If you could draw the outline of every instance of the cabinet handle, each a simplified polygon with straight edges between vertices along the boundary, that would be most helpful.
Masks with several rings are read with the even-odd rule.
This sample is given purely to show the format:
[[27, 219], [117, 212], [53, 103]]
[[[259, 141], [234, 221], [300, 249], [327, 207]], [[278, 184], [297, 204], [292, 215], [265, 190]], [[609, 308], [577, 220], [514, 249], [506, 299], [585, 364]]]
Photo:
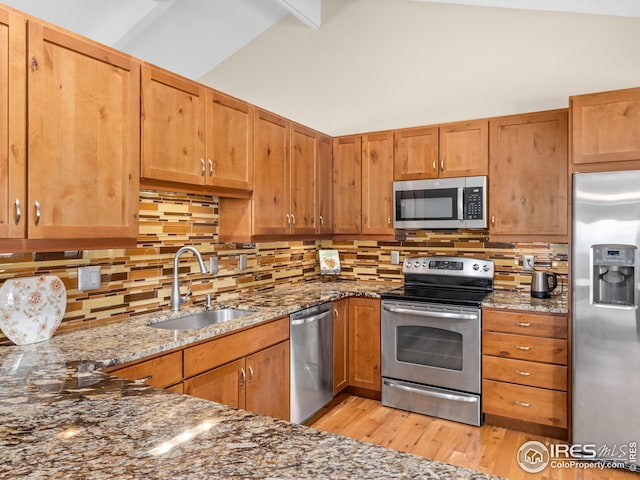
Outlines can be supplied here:
[[441, 171], [444, 171], [445, 169], [444, 164], [444, 160], [442, 159], [440, 163], [441, 167]]
[[319, 218], [320, 226], [324, 226], [324, 220], [322, 215], [320, 215]]
[[513, 403], [519, 406], [526, 407], [530, 407], [531, 405], [531, 403], [517, 401], [517, 400]]
[[206, 172], [205, 161], [204, 159], [200, 159], [201, 163], [201, 175], [204, 176], [205, 176]]
[[21, 217], [21, 203], [19, 199], [16, 199], [15, 202], [15, 224], [18, 225], [20, 221]]
[[531, 326], [530, 322], [515, 322], [515, 325], [522, 327], [529, 327]]
[[139, 384], [143, 384], [149, 382], [153, 377], [153, 375], [148, 375], [148, 376], [138, 379], [133, 380], [134, 383]]
[[495, 226], [495, 216], [492, 215], [491, 218], [491, 225], [494, 226]]
[[435, 172], [437, 168], [437, 164], [435, 160], [433, 162], [433, 171]]
[[209, 176], [212, 176], [214, 171], [214, 167], [213, 163], [211, 159], [208, 160], [209, 168]]
[[391, 224], [391, 218], [392, 217], [388, 216], [387, 223], [390, 227]]
[[291, 218], [290, 214], [286, 214], [287, 224], [287, 226], [290, 226], [291, 224]]
[[532, 347], [528, 346], [515, 345], [515, 348], [520, 350], [527, 351], [531, 350], [531, 348]]
[[291, 214], [291, 222], [294, 226], [295, 224], [295, 218], [294, 214]]
[[531, 373], [530, 372], [526, 372], [517, 370], [515, 370], [515, 373], [522, 376], [527, 376], [527, 377], [531, 375]]
[[244, 386], [246, 382], [246, 374], [244, 368], [241, 368], [240, 371], [240, 377], [241, 375], [240, 382], [240, 386]]
[[37, 200], [34, 202], [35, 208], [35, 220], [34, 222], [36, 226], [38, 225], [41, 217], [41, 207], [38, 201]]
[[339, 312], [336, 307], [335, 309], [334, 307], [334, 314], [337, 318], [339, 316]]
[[247, 383], [252, 383], [254, 374], [253, 370], [251, 366], [248, 367], [249, 373], [249, 378]]

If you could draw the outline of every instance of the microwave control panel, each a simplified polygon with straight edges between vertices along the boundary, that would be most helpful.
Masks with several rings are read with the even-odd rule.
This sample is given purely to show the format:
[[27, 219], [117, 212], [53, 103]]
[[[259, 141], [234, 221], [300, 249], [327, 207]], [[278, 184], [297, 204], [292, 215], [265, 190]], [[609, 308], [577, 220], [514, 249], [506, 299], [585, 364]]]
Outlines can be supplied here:
[[474, 220], [483, 218], [484, 211], [483, 198], [483, 187], [465, 187], [463, 192], [464, 210], [464, 220]]

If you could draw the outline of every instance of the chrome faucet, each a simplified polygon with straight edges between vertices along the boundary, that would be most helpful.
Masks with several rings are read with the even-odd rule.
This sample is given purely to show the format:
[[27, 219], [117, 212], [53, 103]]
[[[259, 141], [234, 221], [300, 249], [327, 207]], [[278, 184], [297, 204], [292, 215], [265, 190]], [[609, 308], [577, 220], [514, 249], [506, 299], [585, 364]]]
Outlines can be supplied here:
[[193, 253], [197, 259], [202, 273], [206, 274], [208, 272], [205, 266], [201, 255], [196, 248], [190, 246], [186, 246], [179, 249], [176, 253], [174, 259], [174, 263], [173, 278], [171, 296], [171, 310], [175, 312], [179, 311], [181, 304], [187, 301], [187, 300], [192, 293], [190, 289], [188, 289], [186, 294], [182, 297], [180, 294], [178, 276], [178, 267], [179, 257], [184, 253], [188, 251]]

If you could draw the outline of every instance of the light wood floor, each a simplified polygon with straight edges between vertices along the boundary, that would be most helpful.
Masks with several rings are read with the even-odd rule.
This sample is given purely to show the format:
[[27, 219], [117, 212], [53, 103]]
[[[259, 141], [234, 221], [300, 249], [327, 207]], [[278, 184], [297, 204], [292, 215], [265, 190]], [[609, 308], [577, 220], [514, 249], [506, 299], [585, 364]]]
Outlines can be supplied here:
[[310, 425], [315, 428], [414, 454], [510, 479], [533, 479], [566, 480], [570, 479], [599, 480], [640, 480], [640, 474], [619, 470], [603, 470], [593, 469], [585, 470], [548, 467], [539, 474], [526, 473], [519, 466], [516, 459], [516, 452], [524, 442], [531, 440], [553, 443], [563, 443], [558, 440], [528, 434], [503, 428], [486, 425], [475, 427], [386, 407], [378, 401], [344, 394], [342, 400], [325, 414]]

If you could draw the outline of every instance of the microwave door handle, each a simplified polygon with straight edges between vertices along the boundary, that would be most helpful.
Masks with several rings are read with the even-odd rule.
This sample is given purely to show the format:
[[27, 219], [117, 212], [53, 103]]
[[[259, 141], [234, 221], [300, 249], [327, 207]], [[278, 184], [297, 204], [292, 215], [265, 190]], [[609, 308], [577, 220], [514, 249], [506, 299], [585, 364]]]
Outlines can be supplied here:
[[463, 197], [464, 192], [464, 188], [458, 188], [457, 191], [458, 216], [458, 220], [464, 220], [463, 210], [464, 206]]

